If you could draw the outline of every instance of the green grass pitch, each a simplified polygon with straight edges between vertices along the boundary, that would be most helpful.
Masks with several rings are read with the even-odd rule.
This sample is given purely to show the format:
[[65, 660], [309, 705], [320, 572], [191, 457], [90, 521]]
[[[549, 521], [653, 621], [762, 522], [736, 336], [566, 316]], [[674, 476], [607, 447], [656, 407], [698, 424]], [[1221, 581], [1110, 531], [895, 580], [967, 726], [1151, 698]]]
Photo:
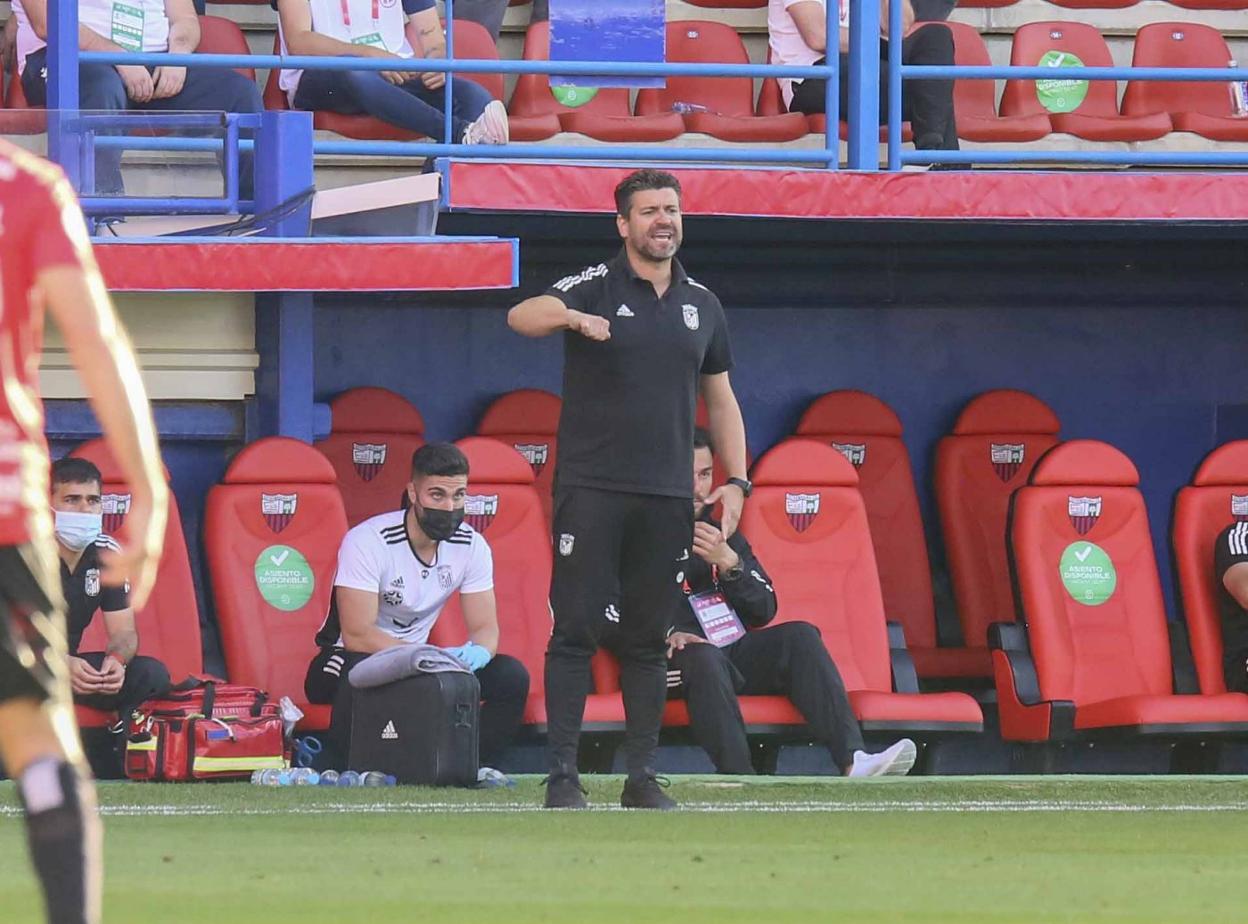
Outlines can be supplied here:
[[[105, 783], [98, 788], [106, 825], [106, 921], [116, 924], [321, 924], [576, 922], [580, 924], [851, 922], [1241, 922], [1248, 919], [1248, 781], [1241, 778], [1038, 777], [879, 780], [674, 778], [671, 790], [684, 809], [666, 815], [604, 810], [617, 803], [621, 779], [587, 777], [596, 812], [541, 812], [538, 778], [521, 777], [515, 789], [478, 792], [405, 788], [379, 790]], [[0, 783], [0, 921], [11, 924], [41, 920], [11, 783]]]

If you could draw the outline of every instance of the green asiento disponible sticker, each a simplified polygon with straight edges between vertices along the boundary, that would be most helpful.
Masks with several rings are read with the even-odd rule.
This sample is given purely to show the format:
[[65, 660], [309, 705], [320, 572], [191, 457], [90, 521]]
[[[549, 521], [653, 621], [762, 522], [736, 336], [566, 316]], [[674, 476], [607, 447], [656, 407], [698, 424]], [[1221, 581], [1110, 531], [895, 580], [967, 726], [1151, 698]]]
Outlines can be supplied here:
[[1094, 543], [1079, 540], [1069, 545], [1062, 554], [1059, 565], [1061, 579], [1064, 587], [1074, 601], [1087, 606], [1098, 606], [1106, 602], [1116, 590], [1117, 575], [1113, 563], [1105, 551]]
[[[1088, 81], [1057, 78], [1037, 79], [1035, 86], [1038, 101], [1051, 113], [1067, 113], [1075, 110], [1082, 104], [1088, 93]], [[1080, 58], [1070, 52], [1048, 51], [1037, 61], [1037, 66], [1057, 69], [1085, 66]]]
[[312, 598], [315, 585], [314, 575], [306, 558], [297, 550], [285, 545], [272, 545], [262, 551], [256, 561], [254, 571], [257, 588], [265, 601], [277, 609], [289, 612], [300, 609]]
[[596, 97], [599, 87], [582, 87], [570, 85], [556, 85], [552, 84], [550, 90], [556, 101], [565, 106], [573, 108], [577, 108], [586, 104]]

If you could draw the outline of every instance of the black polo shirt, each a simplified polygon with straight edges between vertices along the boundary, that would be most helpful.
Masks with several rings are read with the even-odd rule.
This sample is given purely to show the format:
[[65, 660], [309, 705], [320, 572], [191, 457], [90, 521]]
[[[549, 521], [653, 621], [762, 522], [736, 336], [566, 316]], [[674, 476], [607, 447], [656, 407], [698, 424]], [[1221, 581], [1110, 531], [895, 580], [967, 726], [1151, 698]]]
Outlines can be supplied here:
[[104, 549], [120, 550], [116, 542], [109, 536], [101, 534], [94, 543], [85, 549], [72, 574], [62, 558], [60, 565], [62, 590], [66, 606], [68, 649], [71, 654], [76, 654], [83, 634], [91, 622], [97, 610], [102, 609], [106, 612], [116, 612], [129, 608], [128, 586], [116, 587], [104, 586], [101, 579], [100, 551]]
[[623, 248], [615, 259], [559, 280], [546, 292], [574, 310], [610, 319], [611, 339], [596, 343], [573, 331], [565, 332], [565, 360], [556, 477], [557, 488], [573, 486], [683, 498], [692, 498], [692, 440], [700, 375], [728, 372], [733, 363], [725, 315], [716, 295], [688, 277], [678, 260], [672, 260], [672, 280], [668, 291], [659, 299], [652, 283], [636, 275]]
[[1248, 561], [1248, 522], [1239, 521], [1233, 524], [1220, 533], [1215, 542], [1215, 571], [1224, 655], [1224, 672], [1227, 686], [1230, 691], [1248, 691], [1248, 614], [1230, 594], [1223, 583], [1226, 572], [1233, 566]]

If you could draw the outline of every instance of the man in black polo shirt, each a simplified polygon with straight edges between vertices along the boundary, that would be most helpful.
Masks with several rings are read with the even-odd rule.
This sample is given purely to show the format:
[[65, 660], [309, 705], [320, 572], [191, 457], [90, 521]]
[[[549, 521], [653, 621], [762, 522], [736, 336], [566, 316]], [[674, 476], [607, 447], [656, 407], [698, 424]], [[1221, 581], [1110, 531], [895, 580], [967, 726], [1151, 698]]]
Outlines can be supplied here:
[[[134, 613], [129, 601], [128, 586], [105, 586], [101, 581], [100, 551], [120, 548], [114, 539], [102, 532], [101, 474], [93, 462], [67, 456], [52, 464], [51, 499], [63, 594], [66, 605], [70, 679], [74, 702], [92, 708], [119, 713], [120, 725], [142, 701], [164, 695], [171, 685], [168, 670], [158, 659], [137, 655], [139, 642]], [[98, 610], [102, 611], [107, 640], [106, 651], [84, 652], [77, 651], [83, 635]]]
[[1223, 666], [1227, 690], [1233, 692], [1248, 692], [1248, 521], [1238, 521], [1220, 533], [1215, 544], [1215, 575], [1219, 589], [1218, 598], [1224, 655]]
[[576, 769], [577, 746], [590, 678], [590, 659], [607, 629], [614, 629], [626, 717], [625, 748], [628, 776], [620, 802], [626, 807], [670, 809], [675, 804], [660, 788], [652, 768], [665, 698], [665, 634], [682, 599], [681, 586], [693, 528], [690, 461], [698, 391], [706, 398], [712, 434], [731, 478], [715, 499], [723, 501], [725, 533], [734, 532], [747, 493], [744, 424], [727, 375], [733, 363], [724, 311], [714, 294], [690, 278], [674, 258], [682, 239], [680, 187], [675, 177], [656, 170], [640, 170], [616, 187], [617, 229], [625, 245], [614, 259], [558, 280], [544, 295], [524, 300], [509, 312], [509, 326], [531, 338], [564, 332], [565, 364], [553, 517], [555, 559], [551, 593], [554, 627], [546, 658], [545, 680], [550, 767], [546, 807], [580, 808], [586, 805]]

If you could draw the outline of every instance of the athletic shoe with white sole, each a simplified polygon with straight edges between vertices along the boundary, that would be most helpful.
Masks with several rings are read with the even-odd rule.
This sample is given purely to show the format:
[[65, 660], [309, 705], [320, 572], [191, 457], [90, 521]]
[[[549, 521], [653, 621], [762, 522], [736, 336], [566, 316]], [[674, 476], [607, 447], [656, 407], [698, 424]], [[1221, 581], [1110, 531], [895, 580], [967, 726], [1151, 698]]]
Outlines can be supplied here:
[[484, 144], [489, 145], [503, 145], [509, 142], [509, 122], [505, 108], [500, 101], [492, 100], [477, 119], [468, 125], [464, 132], [462, 143], [470, 145]]
[[871, 754], [860, 750], [854, 752], [853, 763], [848, 777], [855, 778], [886, 776], [903, 776], [909, 773], [915, 763], [917, 755], [916, 745], [909, 739], [902, 739], [882, 752]]

